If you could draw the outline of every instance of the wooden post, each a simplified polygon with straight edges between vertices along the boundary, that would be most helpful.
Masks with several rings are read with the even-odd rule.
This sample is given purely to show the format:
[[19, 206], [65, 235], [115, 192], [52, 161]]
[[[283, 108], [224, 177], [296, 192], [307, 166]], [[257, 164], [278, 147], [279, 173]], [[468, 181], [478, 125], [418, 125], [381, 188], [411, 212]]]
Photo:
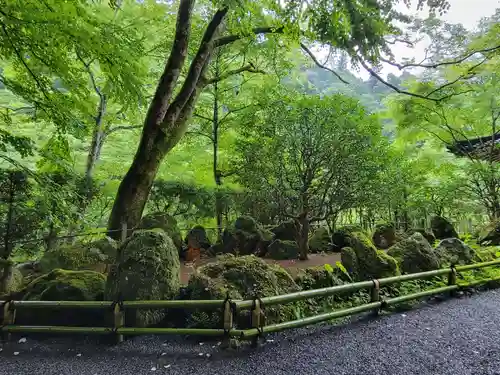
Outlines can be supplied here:
[[[370, 297], [371, 302], [376, 302], [380, 301], [380, 283], [378, 279], [374, 279], [373, 282], [373, 286], [371, 290], [371, 299]], [[375, 316], [379, 314], [379, 308], [378, 308], [372, 311]]]
[[[13, 325], [15, 321], [15, 318], [16, 312], [12, 301], [8, 301], [4, 303], [3, 310], [3, 322], [2, 324], [4, 327], [9, 325]], [[10, 333], [2, 332], [2, 335], [3, 339], [7, 341], [10, 340], [11, 335]]]
[[[120, 303], [115, 303], [114, 306], [114, 324], [115, 332], [117, 332], [116, 330], [124, 326], [124, 312], [122, 307]], [[122, 334], [116, 333], [116, 343], [122, 343], [124, 338]]]
[[[449, 274], [448, 275], [448, 286], [455, 285], [456, 285], [457, 281], [457, 273], [456, 269], [454, 265], [453, 264], [450, 268], [451, 270]], [[454, 290], [452, 291], [450, 291], [450, 296], [452, 297], [456, 295], [456, 291]]]
[[[256, 298], [254, 298], [254, 305], [251, 312], [251, 324], [252, 328], [256, 328], [260, 330], [262, 326], [262, 312], [261, 303], [260, 299]], [[252, 347], [257, 347], [258, 345], [259, 335], [252, 337]]]
[[222, 348], [229, 348], [231, 345], [231, 339], [230, 332], [233, 327], [233, 311], [230, 298], [228, 294], [224, 303], [223, 312], [223, 327], [225, 335], [223, 339]]

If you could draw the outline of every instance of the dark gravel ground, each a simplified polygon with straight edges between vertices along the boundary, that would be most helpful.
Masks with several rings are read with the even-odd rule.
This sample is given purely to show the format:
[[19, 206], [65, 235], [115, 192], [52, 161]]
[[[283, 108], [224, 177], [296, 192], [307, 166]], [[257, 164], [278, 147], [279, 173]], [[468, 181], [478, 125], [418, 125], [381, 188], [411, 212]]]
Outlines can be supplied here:
[[404, 313], [398, 313], [336, 325], [323, 325], [310, 328], [290, 331], [266, 337], [266, 342], [258, 349], [242, 348], [237, 351], [221, 351], [216, 342], [197, 343], [162, 337], [138, 337], [116, 346], [107, 346], [86, 340], [77, 341], [66, 339], [36, 340], [32, 338], [18, 342], [19, 336], [9, 344], [4, 344], [0, 356], [0, 375], [73, 375], [210, 374], [288, 375], [314, 374], [385, 375], [500, 374], [500, 291], [493, 290], [458, 299], [452, 299], [436, 304], [425, 304]]

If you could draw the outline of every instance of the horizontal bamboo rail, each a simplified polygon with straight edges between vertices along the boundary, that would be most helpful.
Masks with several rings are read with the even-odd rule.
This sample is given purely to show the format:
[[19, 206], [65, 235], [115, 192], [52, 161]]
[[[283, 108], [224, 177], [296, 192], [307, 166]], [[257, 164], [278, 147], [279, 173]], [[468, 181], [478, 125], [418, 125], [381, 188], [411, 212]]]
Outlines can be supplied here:
[[[476, 280], [467, 284], [457, 283], [457, 273], [500, 265], [500, 259], [493, 261], [391, 277], [287, 294], [247, 300], [232, 300], [228, 298], [223, 300], [117, 301], [0, 301], [4, 311], [4, 318], [0, 333], [7, 334], [19, 332], [28, 333], [51, 333], [115, 335], [120, 342], [124, 335], [165, 334], [208, 336], [223, 337], [227, 339], [232, 337], [256, 339], [263, 334], [282, 331], [288, 329], [301, 327], [334, 319], [370, 311], [377, 313], [380, 309], [412, 300], [444, 293], [452, 293], [462, 288], [474, 286], [490, 282], [500, 281], [500, 277], [489, 279]], [[124, 311], [130, 309], [171, 309], [222, 309], [223, 327], [215, 329], [195, 328], [150, 328], [124, 327]], [[317, 297], [324, 297], [358, 291], [365, 289], [371, 290], [371, 302], [362, 305], [321, 314], [296, 320], [263, 326], [261, 318], [265, 307], [297, 302]], [[114, 327], [35, 326], [15, 325], [15, 311], [19, 309], [42, 309], [45, 308], [70, 309], [113, 309]], [[400, 283], [406, 281], [419, 280], [448, 275], [448, 286], [388, 299], [380, 300], [379, 287]], [[252, 309], [251, 328], [244, 330], [233, 328], [233, 318], [236, 310]]]

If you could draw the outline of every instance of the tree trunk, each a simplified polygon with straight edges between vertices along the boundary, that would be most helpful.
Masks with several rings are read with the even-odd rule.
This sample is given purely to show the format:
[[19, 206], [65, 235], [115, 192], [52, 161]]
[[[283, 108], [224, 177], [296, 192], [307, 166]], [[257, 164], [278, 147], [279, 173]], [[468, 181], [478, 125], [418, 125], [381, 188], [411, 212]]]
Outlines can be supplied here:
[[298, 246], [299, 252], [299, 260], [307, 260], [309, 251], [308, 243], [309, 229], [310, 225], [308, 217], [308, 212], [304, 210], [299, 216], [294, 219], [295, 223], [297, 239], [296, 240]]
[[155, 132], [152, 128], [151, 130], [143, 132], [142, 138], [132, 164], [120, 184], [110, 216], [108, 224], [108, 235], [116, 240], [120, 240], [121, 236], [120, 232], [123, 223], [127, 223], [127, 228], [132, 229], [137, 227], [140, 221], [153, 183], [162, 161], [168, 151], [162, 147], [164, 135], [159, 128]]
[[[219, 190], [222, 185], [222, 176], [218, 166], [219, 133], [219, 115], [218, 92], [218, 82], [216, 81], [213, 86], [214, 88], [213, 117], [212, 137], [213, 145], [213, 170], [215, 183], [217, 188], [215, 198], [215, 207], [217, 231], [217, 237], [218, 243], [222, 241], [223, 211], [222, 197]], [[215, 62], [215, 77], [219, 77], [220, 73], [219, 65], [220, 53], [218, 53]]]

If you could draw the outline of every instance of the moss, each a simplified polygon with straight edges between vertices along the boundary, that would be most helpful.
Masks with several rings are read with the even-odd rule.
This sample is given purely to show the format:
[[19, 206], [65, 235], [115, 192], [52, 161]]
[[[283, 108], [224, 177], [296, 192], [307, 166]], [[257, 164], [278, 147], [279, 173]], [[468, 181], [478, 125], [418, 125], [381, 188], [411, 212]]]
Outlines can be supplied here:
[[478, 238], [478, 243], [482, 245], [500, 245], [500, 222], [493, 222], [484, 227], [479, 229]]
[[352, 278], [356, 280], [358, 279], [359, 271], [359, 267], [357, 258], [356, 253], [351, 247], [344, 247], [341, 251], [341, 262], [351, 277]]
[[4, 265], [0, 265], [0, 280], [4, 280], [4, 272], [8, 273], [7, 277], [5, 278], [4, 285], [0, 285], [0, 294], [8, 294], [17, 292], [21, 290], [23, 286], [24, 282], [23, 274], [21, 272], [18, 268], [12, 266], [12, 264], [6, 264]]
[[331, 240], [332, 246], [333, 251], [340, 252], [342, 248], [350, 246], [350, 239], [353, 233], [362, 232], [362, 228], [352, 225], [354, 226], [344, 226], [340, 228], [333, 232]]
[[309, 240], [309, 248], [311, 253], [327, 252], [332, 250], [331, 241], [330, 235], [328, 229], [324, 227], [319, 227], [321, 228], [316, 229]]
[[436, 216], [431, 219], [431, 225], [432, 231], [436, 239], [458, 238], [458, 234], [451, 223], [446, 219], [440, 216]]
[[176, 248], [181, 252], [182, 246], [182, 240], [181, 233], [178, 227], [178, 224], [175, 218], [168, 214], [163, 212], [157, 212], [148, 214], [142, 218], [138, 229], [162, 229], [172, 240]]
[[252, 217], [248, 216], [241, 216], [236, 219], [236, 220], [234, 224], [234, 228], [238, 230], [242, 230], [248, 232], [253, 232], [257, 231], [258, 228], [257, 223]]
[[[46, 273], [58, 268], [70, 270], [92, 270], [104, 272], [106, 268], [106, 264], [113, 261], [116, 254], [116, 246], [113, 250], [111, 243], [106, 244], [105, 239], [90, 243], [65, 244], [44, 253], [39, 262], [42, 272]], [[108, 254], [114, 256], [110, 259]]]
[[[94, 301], [103, 300], [103, 296], [106, 279], [104, 275], [93, 271], [72, 271], [59, 269], [55, 269], [47, 274], [39, 277], [34, 280], [19, 293], [22, 295], [22, 300], [33, 301]], [[81, 310], [75, 309], [49, 309], [37, 310], [21, 309], [17, 311], [16, 323], [20, 324], [41, 325], [97, 326], [102, 326], [105, 313], [101, 310], [95, 309], [86, 309], [83, 314]]]
[[[116, 267], [110, 272], [106, 285], [106, 299], [113, 300], [119, 294], [126, 300], [168, 300], [173, 298], [178, 294], [180, 286], [180, 265], [177, 251], [171, 239], [162, 231], [142, 231], [135, 232], [119, 251]], [[159, 322], [164, 316], [164, 310], [132, 310], [127, 312], [126, 324], [139, 327], [145, 327]]]
[[467, 264], [472, 263], [477, 256], [476, 255], [474, 249], [473, 249], [457, 238], [448, 238], [441, 241], [436, 248], [435, 251], [438, 257], [440, 257], [442, 264], [447, 266], [453, 264]]
[[410, 236], [416, 233], [420, 233], [429, 243], [429, 244], [433, 245], [436, 240], [436, 237], [428, 230], [421, 228], [414, 228], [416, 229], [412, 229], [407, 232], [408, 236]]
[[382, 249], [386, 249], [390, 247], [395, 244], [397, 239], [396, 236], [395, 228], [393, 223], [381, 223], [376, 225], [375, 230], [372, 237], [373, 241], [377, 248]]
[[427, 271], [436, 269], [440, 267], [440, 260], [428, 242], [423, 236], [423, 235], [417, 232], [413, 234], [408, 238], [397, 243], [388, 250], [387, 254], [395, 258], [398, 262], [401, 270], [405, 273], [413, 273]]
[[267, 255], [270, 259], [278, 260], [297, 259], [298, 257], [298, 247], [295, 241], [290, 241], [274, 240], [269, 246], [268, 250]]
[[[263, 297], [289, 293], [301, 290], [289, 274], [279, 266], [268, 264], [260, 258], [253, 256], [236, 257], [232, 256], [224, 256], [218, 258], [216, 262], [210, 263], [199, 268], [197, 273], [190, 278], [187, 289], [187, 299], [224, 299], [228, 290], [233, 298], [251, 299], [256, 295]], [[193, 311], [188, 318], [188, 325], [211, 328], [220, 327], [220, 318], [221, 312], [220, 310], [209, 316], [206, 312]], [[276, 322], [294, 318], [294, 305], [272, 306], [266, 309], [267, 322]], [[239, 315], [239, 324], [248, 327], [250, 319], [247, 311]]]
[[339, 267], [334, 268], [328, 265], [318, 266], [310, 267], [300, 270], [295, 278], [295, 282], [304, 290], [308, 290], [324, 288], [344, 284], [346, 281], [338, 274], [343, 271], [335, 271]]
[[356, 255], [358, 267], [358, 279], [363, 280], [380, 278], [397, 275], [399, 274], [399, 268], [396, 260], [382, 251], [377, 251], [376, 249], [366, 235], [360, 232], [352, 232], [349, 240], [350, 244]]

